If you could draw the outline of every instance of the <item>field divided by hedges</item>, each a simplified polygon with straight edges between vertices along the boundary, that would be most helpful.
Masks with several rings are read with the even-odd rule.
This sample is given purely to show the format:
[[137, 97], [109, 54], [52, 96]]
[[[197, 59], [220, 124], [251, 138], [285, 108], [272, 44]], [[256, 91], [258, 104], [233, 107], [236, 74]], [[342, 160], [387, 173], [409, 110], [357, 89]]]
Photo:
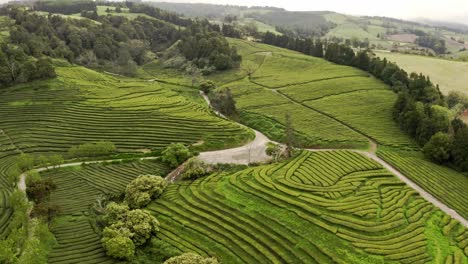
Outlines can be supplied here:
[[219, 173], [191, 182], [183, 182], [170, 185], [162, 197], [148, 206], [161, 223], [161, 230], [158, 236], [183, 251], [193, 251], [205, 255], [215, 256], [225, 263], [427, 263], [438, 259], [463, 258], [468, 257], [467, 232], [458, 222], [451, 220], [433, 206], [375, 162], [357, 153], [344, 151], [310, 153], [305, 151], [292, 160], [278, 164], [250, 168], [236, 173]]
[[117, 195], [125, 191], [126, 185], [133, 179], [142, 174], [165, 175], [169, 170], [158, 161], [142, 161], [138, 162], [119, 164], [98, 164], [66, 168], [42, 172], [40, 176], [52, 178], [58, 188], [50, 194], [51, 204], [58, 206], [59, 212], [56, 222], [51, 229], [58, 241], [58, 245], [54, 247], [49, 257], [49, 263], [113, 263], [114, 260], [106, 256], [96, 229], [92, 224], [89, 217], [90, 209], [92, 205], [97, 203], [98, 198], [108, 195]]

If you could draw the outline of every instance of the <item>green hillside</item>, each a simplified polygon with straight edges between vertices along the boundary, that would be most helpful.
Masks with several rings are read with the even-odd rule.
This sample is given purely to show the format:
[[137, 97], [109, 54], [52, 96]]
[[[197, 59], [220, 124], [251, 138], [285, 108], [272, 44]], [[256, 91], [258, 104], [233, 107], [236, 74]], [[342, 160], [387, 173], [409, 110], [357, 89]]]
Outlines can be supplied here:
[[304, 152], [294, 159], [283, 163], [247, 169], [234, 173], [220, 173], [192, 182], [183, 182], [171, 185], [162, 197], [148, 207], [161, 222], [161, 232], [157, 235], [183, 251], [192, 251], [204, 255], [215, 255], [224, 263], [422, 263], [441, 263], [454, 258], [464, 261], [463, 248], [468, 233], [463, 227], [442, 214], [431, 205], [373, 161], [353, 152], [337, 151], [314, 153]]

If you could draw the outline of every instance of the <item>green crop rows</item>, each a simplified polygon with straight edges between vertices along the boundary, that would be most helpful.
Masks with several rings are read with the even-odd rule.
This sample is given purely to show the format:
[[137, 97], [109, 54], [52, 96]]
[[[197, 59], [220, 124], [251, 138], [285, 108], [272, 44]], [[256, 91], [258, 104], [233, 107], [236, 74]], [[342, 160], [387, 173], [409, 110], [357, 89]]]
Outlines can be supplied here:
[[53, 226], [52, 231], [57, 238], [58, 244], [52, 251], [49, 257], [49, 263], [110, 263], [114, 261], [107, 257], [101, 245], [100, 238], [93, 228], [88, 218], [90, 207], [96, 203], [97, 199], [103, 195], [118, 194], [124, 191], [127, 184], [139, 175], [144, 174], [164, 175], [168, 170], [159, 163], [155, 161], [145, 161], [132, 163], [107, 165], [88, 165], [84, 167], [75, 167], [56, 170], [41, 173], [43, 177], [51, 177], [57, 185], [57, 189], [51, 193], [51, 203], [58, 206], [59, 210], [59, 215], [55, 225]]
[[[215, 116], [202, 101], [194, 100], [192, 95], [199, 92], [185, 87], [183, 94], [177, 91], [180, 87], [173, 85], [123, 78], [116, 78], [81, 67], [57, 67], [59, 77], [52, 80], [34, 82], [9, 88], [3, 89], [0, 98], [0, 186], [2, 190], [2, 197], [8, 196], [13, 187], [8, 177], [20, 174], [15, 169], [15, 157], [22, 152], [36, 155], [45, 154], [66, 153], [70, 147], [88, 142], [109, 141], [114, 142], [120, 152], [137, 152], [161, 149], [173, 142], [181, 142], [187, 144], [197, 144], [199, 149], [218, 149], [240, 145], [253, 136], [251, 132], [232, 122], [221, 119]], [[8, 218], [11, 214], [8, 203], [0, 204], [0, 238], [7, 233]]]
[[467, 204], [468, 198], [468, 178], [465, 176], [449, 168], [437, 165], [430, 162], [417, 155], [412, 155], [411, 153], [388, 151], [379, 151], [378, 155], [403, 173], [422, 188], [430, 193], [445, 204], [455, 210], [466, 219], [468, 216], [468, 208]]
[[382, 145], [393, 146], [401, 148], [404, 147], [415, 148], [416, 144], [406, 135], [401, 131], [397, 124], [392, 118], [392, 108], [396, 99], [396, 94], [389, 90], [377, 90], [357, 91], [333, 96], [329, 96], [318, 100], [308, 101], [304, 104], [327, 113], [355, 128], [375, 140]]
[[[311, 153], [305, 151], [293, 160], [279, 164], [257, 167], [231, 174], [225, 173], [215, 174], [191, 183], [184, 182], [170, 185], [162, 197], [148, 207], [161, 222], [161, 229], [159, 236], [183, 251], [193, 251], [205, 255], [214, 255], [225, 263], [426, 263], [439, 259], [464, 258], [468, 255], [467, 232], [459, 223], [448, 218], [375, 162], [357, 153], [344, 151]], [[432, 247], [440, 248], [434, 251]]]

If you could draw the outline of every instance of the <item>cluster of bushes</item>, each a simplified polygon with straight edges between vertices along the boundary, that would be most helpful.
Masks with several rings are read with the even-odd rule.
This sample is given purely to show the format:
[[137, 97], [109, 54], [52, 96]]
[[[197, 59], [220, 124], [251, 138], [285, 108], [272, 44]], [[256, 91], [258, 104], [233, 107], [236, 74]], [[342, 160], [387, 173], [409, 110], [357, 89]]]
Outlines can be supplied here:
[[27, 187], [26, 192], [29, 200], [34, 202], [33, 208], [31, 212], [31, 216], [37, 218], [43, 219], [46, 223], [50, 223], [55, 215], [56, 216], [60, 209], [57, 206], [50, 203], [50, 193], [56, 189], [56, 185], [51, 178], [41, 178], [38, 172], [32, 171], [27, 174], [26, 183]]
[[429, 48], [433, 50], [437, 53], [439, 54], [443, 54], [447, 52], [445, 40], [441, 39], [440, 38], [433, 35], [423, 35], [418, 37], [415, 41], [416, 44], [423, 47]]
[[[27, 212], [29, 205], [24, 193], [16, 189], [9, 197], [8, 199], [10, 206], [13, 210], [13, 214], [9, 223], [9, 232], [8, 236], [0, 240], [0, 263], [4, 263], [8, 264], [13, 263], [46, 263], [48, 254], [56, 243], [55, 237], [53, 235], [49, 230], [48, 225], [44, 220], [35, 218], [30, 221]], [[29, 235], [28, 230], [34, 230]]]
[[33, 155], [22, 153], [16, 160], [16, 164], [19, 170], [19, 171], [24, 172], [31, 170], [34, 166], [38, 166], [43, 167], [49, 166], [49, 165], [55, 168], [57, 166], [61, 165], [64, 161], [63, 157], [60, 155], [56, 154], [48, 156], [43, 155], [37, 156], [31, 156]]
[[205, 93], [209, 97], [211, 105], [214, 109], [222, 114], [235, 120], [238, 120], [239, 114], [236, 107], [236, 103], [233, 96], [231, 91], [229, 88], [221, 89], [216, 89], [215, 83], [211, 81], [205, 81], [200, 84], [199, 89]]
[[69, 157], [92, 157], [107, 156], [112, 154], [115, 153], [117, 149], [116, 149], [115, 145], [111, 142], [102, 141], [102, 142], [91, 143], [87, 143], [80, 145], [72, 147], [68, 150], [68, 153]]
[[148, 242], [157, 243], [151, 239], [158, 230], [159, 223], [156, 218], [147, 212], [141, 209], [147, 205], [151, 200], [155, 199], [161, 195], [168, 184], [162, 177], [150, 175], [142, 175], [133, 180], [126, 188], [124, 202], [119, 204], [114, 202], [109, 203], [106, 207], [104, 217], [105, 227], [102, 233], [102, 243], [108, 255], [115, 258], [128, 260], [133, 259], [137, 249], [146, 246]]
[[51, 0], [42, 0], [34, 2], [34, 6], [33, 6], [35, 10], [43, 11], [52, 13], [73, 14], [79, 13], [84, 10], [88, 11], [92, 11], [96, 10], [96, 2], [88, 0], [63, 0], [59, 1]]
[[181, 143], [172, 143], [162, 151], [162, 161], [172, 168], [176, 168], [177, 167], [195, 154], [191, 152], [190, 149]]
[[216, 70], [225, 70], [240, 66], [241, 57], [235, 48], [230, 46], [226, 39], [217, 31], [213, 27], [208, 21], [204, 20], [193, 24], [185, 30], [182, 34], [181, 40], [178, 44], [178, 49], [186, 60], [191, 62], [206, 73]]
[[27, 55], [21, 47], [10, 45], [6, 43], [2, 43], [0, 46], [0, 87], [4, 87], [39, 79], [44, 79], [56, 77], [56, 73], [53, 67], [52, 62], [49, 58], [41, 57], [38, 59]]

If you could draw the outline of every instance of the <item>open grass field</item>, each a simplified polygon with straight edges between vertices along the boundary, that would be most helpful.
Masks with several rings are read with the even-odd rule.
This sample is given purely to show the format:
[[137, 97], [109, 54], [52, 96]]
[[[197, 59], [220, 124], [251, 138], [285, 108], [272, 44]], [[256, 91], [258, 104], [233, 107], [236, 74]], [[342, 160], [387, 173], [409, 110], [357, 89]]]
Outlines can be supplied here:
[[457, 91], [462, 92], [468, 95], [468, 62], [461, 62], [421, 56], [384, 52], [375, 52], [379, 57], [386, 58], [390, 61], [395, 62], [401, 67], [408, 72], [415, 72], [430, 76], [432, 83], [439, 84], [442, 92], [446, 94], [451, 91]]
[[215, 174], [192, 182], [183, 182], [170, 185], [161, 198], [147, 206], [162, 224], [158, 236], [183, 251], [190, 251], [218, 257], [223, 263], [427, 263], [453, 263], [453, 259], [466, 264], [468, 232], [457, 221], [452, 221], [378, 164], [357, 153], [341, 151], [315, 153], [303, 152], [293, 160], [277, 164], [251, 168], [234, 173]]
[[[80, 67], [57, 67], [58, 78], [46, 81], [40, 81], [3, 89], [0, 96], [0, 167], [0, 186], [2, 190], [1, 197], [7, 196], [12, 189], [9, 177], [20, 174], [15, 169], [15, 159], [21, 152], [33, 154], [64, 154], [71, 147], [88, 142], [111, 141], [117, 146], [119, 152], [141, 152], [149, 150], [160, 150], [171, 143], [180, 142], [187, 144], [197, 144], [199, 149], [220, 149], [242, 144], [253, 137], [253, 133], [237, 124], [219, 118], [208, 109], [204, 102], [193, 99], [199, 92], [190, 88], [126, 78], [117, 78]], [[0, 220], [0, 235], [6, 234], [9, 215], [8, 203], [1, 203], [6, 199], [0, 198], [2, 216]]]
[[408, 152], [384, 151], [378, 151], [378, 155], [407, 176], [413, 181], [430, 193], [435, 197], [456, 211], [466, 219], [468, 216], [468, 207], [467, 203], [468, 199], [468, 194], [466, 190], [468, 189], [468, 177], [446, 167], [437, 165], [426, 160], [420, 153]]
[[105, 195], [122, 193], [129, 182], [138, 176], [144, 174], [165, 175], [168, 169], [160, 163], [156, 161], [143, 161], [131, 163], [102, 165], [104, 164], [89, 165], [82, 167], [77, 167], [65, 168], [41, 173], [41, 177], [51, 177], [58, 188], [50, 194], [51, 203], [58, 206], [59, 210], [59, 214], [55, 221], [52, 230], [57, 239], [58, 244], [53, 249], [49, 257], [48, 263], [115, 263], [113, 259], [106, 256], [104, 250], [101, 245], [100, 238], [92, 224], [89, 217], [90, 208], [100, 196]]

